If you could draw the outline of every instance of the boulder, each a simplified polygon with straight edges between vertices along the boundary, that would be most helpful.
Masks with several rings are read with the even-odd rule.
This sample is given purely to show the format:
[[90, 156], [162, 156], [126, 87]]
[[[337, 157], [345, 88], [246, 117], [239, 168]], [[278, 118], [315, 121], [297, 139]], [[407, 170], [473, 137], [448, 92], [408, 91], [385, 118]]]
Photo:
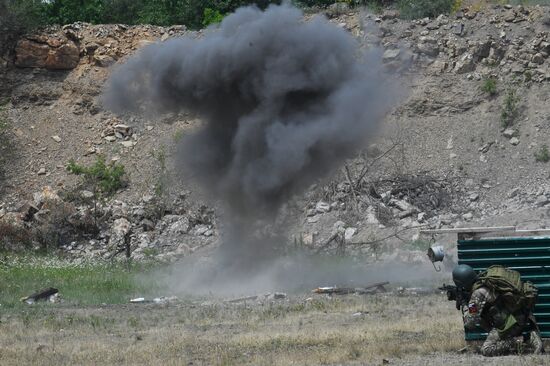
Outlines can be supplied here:
[[50, 48], [47, 44], [42, 44], [31, 41], [27, 39], [22, 39], [17, 43], [15, 51], [16, 53], [15, 65], [19, 67], [45, 67]]
[[15, 51], [16, 56], [15, 61], [15, 65], [19, 67], [42, 68], [62, 70], [67, 69], [72, 69], [77, 66], [80, 59], [80, 53], [78, 48], [74, 42], [64, 38], [62, 39], [53, 37], [51, 38], [38, 38], [26, 38], [19, 40], [16, 46]]

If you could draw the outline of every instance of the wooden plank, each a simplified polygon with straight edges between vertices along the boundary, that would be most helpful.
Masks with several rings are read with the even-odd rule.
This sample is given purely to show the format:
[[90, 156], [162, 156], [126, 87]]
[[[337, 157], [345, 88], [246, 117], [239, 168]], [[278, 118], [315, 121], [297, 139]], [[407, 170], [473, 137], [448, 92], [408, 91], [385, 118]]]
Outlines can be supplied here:
[[502, 232], [516, 232], [516, 226], [503, 226], [501, 227], [482, 227], [460, 228], [437, 229], [425, 230], [420, 230], [420, 234], [441, 234], [464, 233], [479, 233]]

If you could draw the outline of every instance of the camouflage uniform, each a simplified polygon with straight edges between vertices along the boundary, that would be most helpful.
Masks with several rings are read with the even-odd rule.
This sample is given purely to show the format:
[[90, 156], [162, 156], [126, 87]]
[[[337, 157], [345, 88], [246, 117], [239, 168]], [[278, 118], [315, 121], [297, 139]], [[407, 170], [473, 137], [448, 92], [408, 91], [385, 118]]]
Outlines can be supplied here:
[[[529, 314], [518, 312], [512, 314], [503, 306], [498, 305], [498, 295], [486, 287], [480, 287], [473, 292], [468, 305], [463, 307], [463, 313], [464, 325], [466, 329], [472, 330], [479, 326], [489, 332], [488, 336], [481, 348], [481, 353], [485, 356], [498, 356], [513, 353], [523, 353], [523, 343], [520, 341], [516, 341], [516, 337], [522, 336], [523, 331], [529, 326]], [[537, 331], [534, 330], [529, 333], [529, 339], [526, 345], [533, 353], [542, 353], [542, 342]]]

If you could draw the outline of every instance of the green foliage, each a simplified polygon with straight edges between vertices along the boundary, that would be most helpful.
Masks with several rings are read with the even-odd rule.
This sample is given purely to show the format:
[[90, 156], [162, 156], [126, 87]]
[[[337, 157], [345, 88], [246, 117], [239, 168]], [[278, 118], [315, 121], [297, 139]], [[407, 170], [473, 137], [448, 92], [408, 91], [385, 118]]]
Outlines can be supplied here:
[[409, 19], [417, 19], [427, 17], [434, 18], [442, 14], [448, 14], [452, 11], [455, 1], [453, 0], [400, 0], [397, 4], [402, 18]]
[[[97, 23], [151, 24], [165, 26], [177, 24], [183, 24], [192, 29], [198, 29], [221, 21], [223, 14], [227, 14], [242, 6], [254, 4], [260, 8], [265, 8], [272, 3], [280, 3], [280, 0], [210, 0], [203, 1], [197, 0], [52, 0], [48, 1], [38, 0], [0, 0], [0, 26], [19, 34], [36, 27], [48, 24], [65, 24], [80, 21]], [[304, 2], [329, 4], [334, 1], [318, 1], [306, 1]], [[4, 25], [9, 25], [8, 29]]]
[[82, 175], [86, 183], [91, 186], [96, 196], [111, 196], [126, 185], [124, 179], [125, 171], [123, 165], [114, 163], [112, 164], [106, 164], [104, 156], [98, 156], [98, 157], [95, 163], [89, 167], [87, 167], [77, 164], [74, 160], [70, 160], [67, 169], [70, 172], [77, 175]]
[[509, 88], [504, 99], [504, 104], [501, 111], [501, 123], [502, 127], [506, 128], [514, 124], [517, 118], [518, 118], [519, 112], [518, 108], [519, 98], [516, 93], [515, 89]]
[[205, 28], [212, 24], [217, 24], [221, 22], [222, 21], [224, 17], [219, 11], [220, 10], [214, 10], [210, 8], [206, 8], [204, 11], [203, 19], [202, 24]]
[[537, 162], [542, 162], [546, 163], [546, 162], [550, 161], [550, 153], [546, 144], [544, 144], [539, 151], [535, 152], [534, 155]]
[[43, 25], [46, 24], [47, 19], [44, 12], [46, 5], [44, 1], [38, 0], [0, 0], [0, 25], [3, 31], [19, 31], [24, 32]]
[[78, 21], [93, 23], [102, 23], [104, 12], [104, 0], [53, 0], [47, 4], [46, 11], [50, 22], [58, 24], [66, 24]]
[[497, 90], [496, 86], [497, 82], [495, 78], [490, 77], [484, 80], [482, 85], [481, 88], [482, 91], [492, 96], [497, 94]]

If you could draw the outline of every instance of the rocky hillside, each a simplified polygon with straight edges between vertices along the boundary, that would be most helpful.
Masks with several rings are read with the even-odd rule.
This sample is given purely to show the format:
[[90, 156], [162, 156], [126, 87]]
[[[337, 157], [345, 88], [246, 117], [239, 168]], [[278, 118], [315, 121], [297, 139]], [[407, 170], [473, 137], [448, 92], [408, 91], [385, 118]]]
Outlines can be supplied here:
[[[418, 228], [494, 224], [516, 224], [526, 227], [545, 227], [550, 198], [548, 138], [550, 134], [550, 7], [494, 6], [478, 9], [464, 9], [450, 16], [409, 21], [401, 19], [393, 9], [376, 15], [339, 6], [326, 11], [330, 21], [352, 33], [364, 47], [382, 47], [384, 63], [397, 75], [402, 86], [399, 106], [388, 115], [377, 136], [367, 143], [363, 151], [330, 179], [313, 186], [308, 193], [293, 200], [281, 215], [291, 224], [294, 242], [329, 251], [336, 250], [335, 232], [342, 232], [350, 250], [374, 256], [407, 256], [406, 261], [417, 260], [413, 255], [380, 250], [380, 243], [396, 246], [416, 240]], [[149, 26], [93, 25], [78, 23], [21, 38], [13, 52], [0, 62], [1, 91], [9, 101], [0, 113], [7, 126], [1, 134], [5, 172], [0, 188], [0, 231], [4, 246], [13, 247], [24, 241], [36, 246], [53, 245], [76, 255], [112, 257], [124, 253], [139, 259], [151, 255], [170, 260], [216, 244], [219, 234], [215, 203], [205, 204], [193, 182], [181, 181], [176, 174], [172, 157], [177, 141], [202, 123], [192, 115], [164, 115], [151, 120], [116, 116], [103, 109], [100, 100], [102, 86], [113, 68], [143, 46], [183, 35], [201, 37], [201, 32], [191, 32], [180, 26], [165, 28]], [[82, 177], [69, 173], [66, 168], [71, 160], [86, 167], [96, 162], [101, 155], [107, 162], [124, 166], [127, 180], [114, 197], [99, 197], [89, 186], [82, 185]]]

